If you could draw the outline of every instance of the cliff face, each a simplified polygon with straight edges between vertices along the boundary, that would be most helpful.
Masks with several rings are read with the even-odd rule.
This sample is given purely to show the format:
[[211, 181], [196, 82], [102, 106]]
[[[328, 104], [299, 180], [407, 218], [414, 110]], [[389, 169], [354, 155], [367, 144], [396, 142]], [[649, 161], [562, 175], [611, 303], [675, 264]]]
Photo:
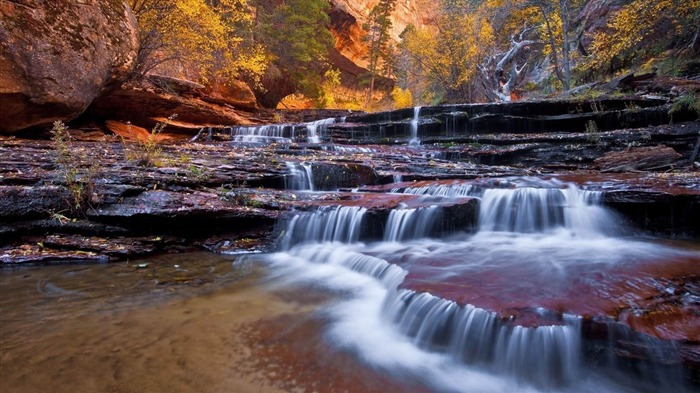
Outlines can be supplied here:
[[[367, 62], [364, 58], [367, 51], [367, 46], [362, 40], [364, 33], [362, 26], [368, 21], [368, 17], [373, 7], [377, 5], [378, 0], [332, 0], [330, 13], [331, 23], [331, 31], [335, 39], [335, 48], [338, 53], [349, 60], [357, 66], [362, 68], [366, 67]], [[420, 26], [424, 23], [426, 11], [418, 5], [418, 0], [398, 0], [392, 18], [391, 36], [397, 43], [400, 39], [400, 35], [409, 24]], [[344, 71], [348, 71], [343, 63], [334, 62], [334, 65]]]
[[11, 132], [34, 126], [46, 125], [57, 119], [69, 120], [81, 114], [95, 98], [121, 83], [132, 71], [135, 64], [138, 45], [136, 22], [127, 4], [121, 0], [0, 0], [0, 103], [3, 113], [3, 119], [0, 123], [0, 132]]

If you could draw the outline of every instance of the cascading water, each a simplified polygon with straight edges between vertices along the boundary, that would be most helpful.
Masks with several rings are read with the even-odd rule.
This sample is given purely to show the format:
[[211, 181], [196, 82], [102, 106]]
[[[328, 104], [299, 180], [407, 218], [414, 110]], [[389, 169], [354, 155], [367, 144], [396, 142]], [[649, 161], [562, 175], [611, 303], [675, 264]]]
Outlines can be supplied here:
[[418, 238], [428, 236], [433, 232], [433, 229], [438, 222], [440, 211], [439, 207], [434, 206], [411, 209], [402, 208], [392, 210], [389, 215], [384, 235], [384, 241], [399, 241]]
[[420, 140], [418, 137], [418, 129], [420, 114], [421, 107], [414, 107], [414, 111], [413, 118], [410, 123], [411, 133], [411, 138], [409, 142], [409, 146], [415, 147], [420, 145]]
[[[610, 289], [600, 282], [606, 271], [626, 264], [676, 258], [678, 250], [613, 236], [619, 231], [615, 218], [600, 205], [600, 194], [555, 181], [539, 182], [529, 179], [503, 182], [440, 184], [396, 189], [392, 191], [429, 197], [480, 198], [478, 232], [444, 240], [427, 237], [442, 218], [437, 207], [399, 208], [389, 212], [382, 241], [365, 244], [357, 241], [363, 237], [365, 209], [358, 207], [335, 207], [300, 213], [290, 220], [281, 245], [283, 251], [270, 256], [270, 260], [293, 277], [348, 294], [348, 298], [327, 309], [330, 316], [329, 337], [335, 346], [349, 349], [367, 363], [395, 374], [409, 373], [436, 391], [457, 392], [628, 392], [603, 370], [588, 365], [585, 360], [581, 317], [595, 306], [575, 302], [581, 293], [608, 293]], [[668, 383], [664, 377], [683, 378], [683, 372], [652, 374], [650, 391], [686, 391], [683, 382]], [[652, 350], [648, 351], [650, 359], [658, 355]]]
[[[479, 220], [481, 231], [496, 231], [522, 233], [546, 232], [563, 228], [579, 235], [593, 236], [597, 234], [604, 235], [619, 234], [622, 230], [614, 215], [601, 206], [600, 201], [602, 192], [582, 190], [575, 185], [543, 182], [537, 187], [529, 186], [501, 188], [491, 188], [487, 186], [462, 183], [443, 185], [430, 185], [419, 187], [395, 188], [391, 192], [419, 195], [449, 197], [480, 197]], [[511, 182], [505, 185], [512, 186]]]
[[293, 136], [293, 126], [282, 124], [275, 125], [254, 126], [238, 127], [231, 127], [231, 136], [235, 142], [256, 143], [291, 143]]
[[458, 184], [446, 185], [429, 185], [420, 187], [392, 188], [392, 192], [397, 192], [416, 195], [425, 195], [447, 197], [463, 197], [480, 196], [482, 191], [481, 189], [470, 184], [456, 183]]
[[328, 118], [311, 122], [305, 124], [307, 131], [307, 139], [308, 143], [320, 143], [320, 138], [319, 133], [323, 133], [329, 125], [336, 123], [336, 118]]
[[600, 193], [594, 192], [582, 191], [572, 185], [565, 189], [546, 188], [485, 189], [482, 196], [479, 217], [480, 229], [484, 231], [500, 231], [522, 233], [542, 232], [559, 228], [566, 228], [579, 234], [592, 235], [604, 231], [613, 231], [617, 226], [611, 218], [608, 212], [604, 211], [597, 203]]
[[385, 301], [384, 317], [397, 325], [402, 333], [411, 338], [416, 345], [429, 350], [446, 353], [455, 360], [469, 364], [482, 365], [497, 372], [527, 380], [541, 386], [561, 385], [573, 380], [577, 376], [581, 359], [580, 325], [579, 318], [565, 315], [565, 324], [532, 328], [504, 325], [495, 314], [469, 305], [462, 307], [453, 302], [436, 297], [428, 293], [418, 293], [408, 290], [391, 290]]
[[286, 166], [289, 170], [290, 174], [285, 177], [285, 188], [289, 190], [310, 191], [314, 191], [313, 172], [311, 163], [305, 162], [298, 163], [290, 162], [285, 162]]
[[371, 148], [359, 147], [351, 147], [335, 145], [332, 150], [344, 153], [373, 153], [377, 150]]
[[291, 245], [307, 242], [335, 242], [352, 243], [358, 241], [363, 217], [367, 209], [359, 207], [331, 207], [312, 212], [302, 212], [295, 215], [290, 221], [282, 242], [283, 249], [289, 249]]

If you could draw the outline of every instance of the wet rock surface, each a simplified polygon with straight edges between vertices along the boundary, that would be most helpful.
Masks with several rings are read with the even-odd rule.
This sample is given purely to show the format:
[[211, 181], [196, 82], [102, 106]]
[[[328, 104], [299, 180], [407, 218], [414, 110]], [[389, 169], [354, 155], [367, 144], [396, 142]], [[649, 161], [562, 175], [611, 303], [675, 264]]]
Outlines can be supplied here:
[[[415, 202], [418, 198], [386, 194], [394, 188], [509, 176], [546, 176], [551, 173], [592, 190], [602, 191], [604, 202], [619, 212], [633, 226], [649, 233], [671, 236], [696, 238], [698, 234], [700, 187], [696, 170], [684, 169], [700, 127], [700, 122], [694, 121], [629, 129], [627, 118], [662, 123], [668, 117], [664, 100], [630, 99], [626, 100], [568, 101], [452, 106], [421, 108], [415, 125], [419, 146], [406, 146], [416, 111], [411, 109], [375, 114], [358, 114], [319, 123], [290, 123], [277, 131], [295, 134], [281, 143], [237, 142], [238, 129], [213, 127], [198, 143], [165, 144], [144, 157], [147, 131], [114, 121], [120, 131], [132, 131], [131, 138], [140, 142], [116, 142], [117, 137], [106, 135], [101, 142], [71, 142], [71, 148], [84, 156], [75, 169], [94, 186], [86, 204], [77, 212], [72, 199], [72, 189], [58, 163], [53, 145], [47, 141], [4, 138], [0, 141], [1, 164], [0, 183], [0, 217], [4, 248], [21, 247], [26, 236], [62, 234], [85, 236], [85, 251], [94, 252], [89, 236], [117, 236], [137, 239], [143, 236], [179, 236], [180, 244], [153, 249], [157, 251], [195, 247], [215, 248], [220, 243], [230, 252], [233, 244], [255, 244], [254, 249], [271, 249], [274, 224], [279, 217], [288, 217], [291, 210], [308, 210], [323, 206], [369, 206], [377, 218], [396, 207], [436, 203], [445, 205], [444, 200]], [[630, 162], [638, 169], [663, 169], [666, 173], [599, 175], [594, 171], [609, 157]], [[310, 170], [309, 187], [323, 192], [284, 190], [296, 181], [290, 167], [302, 165]], [[467, 200], [468, 209], [454, 215], [465, 228], [473, 228], [477, 209]], [[662, 152], [664, 165], [640, 166], [639, 153]], [[311, 128], [311, 124], [321, 143], [307, 143]], [[586, 130], [586, 119], [594, 119], [599, 128]], [[262, 239], [257, 242], [245, 241], [247, 231]], [[105, 247], [105, 254], [110, 260], [129, 255], [109, 253]], [[305, 119], [304, 112], [290, 112], [291, 118]], [[339, 192], [358, 188], [358, 193]], [[219, 235], [219, 240], [206, 240]]]
[[[471, 236], [478, 227], [479, 198], [465, 195], [459, 199], [401, 193], [412, 188], [468, 185], [480, 188], [540, 187], [542, 181], [561, 189], [575, 183], [580, 189], [601, 193], [601, 202], [617, 212], [620, 222], [631, 226], [634, 235], [697, 239], [700, 234], [700, 173], [687, 161], [700, 128], [697, 120], [632, 129], [611, 124], [595, 131], [580, 129], [581, 116], [574, 116], [578, 125], [568, 130], [571, 118], [557, 113], [571, 103], [527, 109], [527, 105], [424, 108], [417, 122], [418, 145], [409, 146], [413, 110], [358, 116], [312, 126], [321, 143], [308, 143], [310, 127], [300, 124], [293, 138], [278, 138], [283, 143], [237, 142], [234, 129], [216, 128], [194, 143], [159, 144], [157, 150], [143, 156], [143, 142], [121, 142], [107, 134], [101, 141], [71, 142], [71, 149], [83, 157], [76, 165], [79, 178], [94, 183], [84, 205], [77, 210], [73, 196], [75, 185], [67, 181], [51, 141], [0, 138], [0, 262], [4, 264], [127, 260], [138, 256], [203, 249], [223, 253], [274, 251], [280, 238], [280, 222], [302, 212], [339, 207], [363, 207], [367, 209], [363, 241], [382, 240], [388, 216], [395, 209], [423, 209], [438, 206], [442, 211], [442, 223], [432, 236]], [[585, 263], [559, 267], [560, 279], [554, 282], [531, 265], [496, 265], [442, 277], [440, 266], [454, 266], [476, 251], [468, 248], [451, 254], [448, 242], [444, 247], [432, 246], [424, 250], [404, 249], [388, 262], [411, 267], [403, 287], [489, 310], [508, 326], [560, 325], [564, 314], [580, 315], [589, 353], [612, 353], [616, 358], [647, 362], [646, 339], [674, 348], [665, 362], [698, 369], [697, 256], [679, 255], [643, 256], [633, 263], [590, 267]], [[633, 164], [643, 161], [635, 154], [645, 150], [666, 152], [664, 165], [638, 166], [628, 173], [601, 173], [595, 159], [616, 156]], [[599, 340], [614, 335], [616, 345], [600, 344]], [[465, 123], [446, 130], [447, 120]], [[639, 103], [636, 112], [657, 104]]]

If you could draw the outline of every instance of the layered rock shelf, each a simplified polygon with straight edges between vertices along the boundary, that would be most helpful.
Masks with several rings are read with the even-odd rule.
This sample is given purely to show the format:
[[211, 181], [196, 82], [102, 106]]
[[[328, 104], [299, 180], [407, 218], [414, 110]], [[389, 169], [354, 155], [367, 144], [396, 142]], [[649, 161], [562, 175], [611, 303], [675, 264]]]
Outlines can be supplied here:
[[[409, 197], [367, 195], [406, 186], [405, 182], [426, 182], [556, 174], [567, 180], [604, 193], [603, 201], [623, 215], [633, 228], [649, 233], [686, 238], [698, 238], [700, 191], [698, 171], [687, 161], [700, 129], [699, 121], [686, 121], [692, 114], [683, 112], [674, 114], [675, 122], [669, 125], [668, 105], [658, 99], [632, 99], [447, 106], [420, 108], [417, 119], [415, 108], [376, 114], [351, 115], [329, 121], [291, 124], [279, 132], [295, 134], [280, 143], [243, 143], [232, 140], [233, 129], [211, 128], [198, 142], [164, 145], [152, 164], [139, 162], [129, 155], [144, 146], [104, 136], [102, 142], [72, 142], [71, 148], [84, 153], [81, 171], [90, 170], [93, 193], [79, 212], [71, 201], [71, 193], [51, 142], [3, 137], [1, 141], [0, 214], [4, 264], [52, 259], [52, 251], [82, 250], [76, 238], [69, 246], [45, 241], [48, 235], [83, 235], [85, 252], [101, 254], [89, 237], [110, 236], [122, 239], [161, 238], [154, 246], [144, 247], [134, 239], [134, 252], [113, 253], [105, 248], [105, 259], [113, 260], [145, 253], [206, 247], [226, 243], [226, 250], [265, 250], [273, 249], [275, 222], [293, 210], [313, 209], [321, 205], [362, 205], [394, 208]], [[649, 173], [619, 175], [595, 174], [599, 168], [627, 168], [637, 149], [647, 154], [655, 148], [663, 152]], [[293, 175], [289, 167], [302, 164], [309, 168], [312, 193], [288, 189]], [[459, 221], [467, 231], [477, 219], [473, 207], [469, 219]], [[420, 146], [408, 146], [413, 121]], [[307, 143], [311, 124], [321, 143]], [[93, 254], [71, 254], [78, 259], [93, 259]], [[586, 121], [593, 121], [599, 128], [586, 130]], [[360, 193], [337, 193], [361, 187]]]
[[[293, 239], [285, 232], [288, 221], [313, 219], [303, 214], [340, 214], [342, 208], [362, 215], [362, 222], [351, 240], [368, 243], [405, 241], [401, 232], [388, 233], [392, 224], [415, 213], [413, 234], [451, 240], [425, 247], [400, 244], [402, 252], [385, 254], [369, 249], [366, 256], [382, 258], [408, 272], [399, 289], [429, 294], [463, 307], [479, 307], [505, 327], [557, 326], [566, 323], [569, 314], [578, 316], [587, 361], [594, 364], [611, 357], [633, 369], [649, 364], [690, 369], [689, 378], [697, 383], [699, 364], [697, 257], [685, 252], [646, 251], [643, 240], [628, 251], [639, 256], [633, 263], [609, 264], [591, 270], [584, 251], [569, 265], [558, 266], [557, 281], [526, 262], [488, 265], [470, 269], [460, 261], [478, 250], [485, 190], [554, 189], [553, 219], [572, 202], [564, 193], [573, 187], [614, 212], [618, 239], [653, 239], [657, 243], [700, 239], [700, 171], [690, 159], [700, 126], [690, 113], [675, 113], [672, 124], [666, 103], [655, 99], [447, 106], [337, 117], [308, 123], [289, 123], [266, 128], [208, 127], [188, 131], [199, 134], [190, 141], [147, 147], [147, 141], [131, 142], [109, 135], [66, 143], [73, 155], [73, 178], [58, 155], [56, 142], [0, 137], [0, 263], [109, 262], [162, 253], [207, 250], [224, 253], [268, 252], [304, 241], [305, 232]], [[496, 249], [483, 251], [489, 256], [508, 251], [508, 243], [523, 237], [537, 243], [537, 227], [534, 235], [486, 239]], [[610, 255], [631, 243], [588, 244], [585, 239], [575, 247], [609, 247]], [[427, 212], [435, 224], [425, 225], [416, 216]], [[463, 266], [446, 275], [442, 266]], [[519, 228], [517, 223], [506, 223], [506, 229]], [[76, 191], [89, 190], [77, 201]], [[565, 241], [578, 238], [574, 231]], [[78, 138], [81, 130], [70, 130]]]

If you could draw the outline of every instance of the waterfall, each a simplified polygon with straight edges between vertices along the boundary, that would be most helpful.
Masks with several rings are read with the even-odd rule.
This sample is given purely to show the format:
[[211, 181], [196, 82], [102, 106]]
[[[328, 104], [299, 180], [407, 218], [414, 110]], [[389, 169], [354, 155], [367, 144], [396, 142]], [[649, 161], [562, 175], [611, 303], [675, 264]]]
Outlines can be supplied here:
[[[613, 387], [619, 370], [640, 368], [640, 387], [648, 381], [666, 391], [685, 391], [684, 370], [674, 365], [681, 361], [678, 346], [612, 327], [609, 344], [603, 338], [593, 344], [610, 351], [610, 360], [603, 355], [592, 365], [584, 360], [584, 333], [580, 315], [596, 315], [598, 307], [605, 307], [605, 295], [619, 283], [606, 281], [608, 273], [620, 268], [633, 270], [635, 266], [623, 266], [651, 260], [673, 260], [675, 252], [647, 242], [634, 242], [622, 236], [606, 236], [621, 233], [616, 217], [601, 205], [601, 194], [553, 179], [523, 178], [464, 181], [394, 188], [392, 192], [426, 196], [423, 203], [436, 199], [478, 197], [479, 231], [474, 234], [458, 234], [447, 240], [432, 238], [444, 210], [438, 206], [408, 208], [405, 204], [388, 212], [382, 241], [359, 243], [366, 208], [356, 207], [322, 207], [318, 211], [297, 213], [288, 223], [279, 252], [269, 258], [299, 279], [343, 293], [342, 299], [327, 308], [330, 338], [335, 345], [353, 352], [370, 365], [398, 374], [408, 370], [408, 375], [439, 391], [492, 393], [510, 391], [620, 392]], [[626, 352], [648, 356], [648, 369], [637, 359], [618, 361]], [[669, 372], [657, 366], [667, 360], [674, 361]], [[366, 223], [374, 228], [377, 212], [373, 212]], [[585, 303], [575, 297], [585, 293], [593, 300]], [[608, 367], [613, 377], [605, 375]]]
[[425, 195], [447, 197], [467, 197], [480, 196], [482, 191], [479, 187], [470, 184], [460, 183], [447, 185], [430, 185], [418, 187], [394, 188], [391, 192], [418, 195]]
[[[278, 124], [274, 125], [255, 126], [235, 127], [231, 127], [231, 136], [235, 142], [258, 143], [291, 143], [293, 136], [293, 127], [282, 124]], [[291, 127], [291, 135], [288, 131]]]
[[339, 242], [350, 243], [357, 242], [359, 238], [362, 221], [367, 208], [351, 206], [347, 207], [326, 207], [313, 212], [302, 212], [297, 214], [290, 220], [282, 240], [282, 248], [287, 249], [296, 244], [308, 242]]
[[319, 133], [325, 132], [329, 124], [333, 124], [336, 122], [335, 118], [329, 118], [310, 122], [305, 124], [307, 131], [307, 139], [308, 143], [320, 143], [320, 138]]
[[404, 208], [394, 209], [390, 212], [387, 222], [384, 237], [384, 241], [399, 241], [424, 237], [429, 236], [439, 221], [441, 210], [436, 206], [432, 206], [422, 208], [408, 209]]
[[363, 254], [354, 250], [346, 245], [335, 244], [321, 244], [308, 243], [291, 248], [287, 254], [302, 259], [308, 263], [315, 264], [322, 264], [340, 266], [376, 279], [380, 281], [385, 288], [396, 288], [403, 280], [407, 272], [398, 266], [389, 263], [383, 259]]
[[289, 170], [289, 175], [285, 176], [285, 188], [289, 190], [314, 191], [312, 167], [311, 163], [305, 162], [298, 163], [290, 162], [286, 162], [285, 164]]
[[414, 111], [413, 118], [410, 123], [411, 133], [411, 138], [409, 142], [409, 146], [415, 147], [420, 145], [420, 141], [418, 137], [418, 126], [420, 114], [421, 107], [417, 106], [418, 107], [414, 107]]
[[567, 205], [566, 195], [560, 190], [556, 189], [519, 188], [515, 189], [486, 189], [479, 210], [480, 229], [484, 231], [500, 231], [526, 233], [539, 232], [556, 227], [564, 226], [564, 210]]
[[572, 316], [563, 315], [563, 325], [540, 326], [536, 327], [508, 326], [493, 313], [468, 305], [462, 307], [453, 302], [436, 297], [428, 293], [418, 293], [410, 290], [401, 289], [390, 291], [384, 303], [383, 318], [395, 324], [402, 333], [411, 338], [415, 345], [427, 350], [445, 353], [455, 360], [468, 364], [480, 365], [497, 372], [524, 379], [541, 386], [562, 385], [573, 380], [578, 373], [581, 362], [580, 319]]
[[377, 150], [371, 148], [359, 147], [352, 147], [335, 145], [333, 148], [334, 151], [345, 153], [373, 153]]
[[479, 206], [479, 230], [487, 232], [494, 231], [521, 233], [537, 233], [548, 232], [559, 229], [565, 229], [576, 235], [587, 236], [613, 235], [621, 233], [622, 229], [615, 216], [601, 205], [602, 192], [582, 190], [573, 184], [563, 184], [556, 182], [543, 182], [533, 184], [533, 179], [524, 179], [526, 186], [518, 186], [517, 182], [506, 182], [488, 185], [461, 183], [429, 185], [417, 187], [395, 188], [391, 191], [409, 194], [448, 197], [476, 197], [481, 199]]
[[538, 188], [526, 187], [511, 189], [488, 189], [484, 190], [479, 210], [480, 231], [499, 231], [523, 233], [549, 232], [563, 227], [576, 235], [592, 236], [610, 233], [619, 233], [618, 225], [615, 221], [614, 216], [599, 205], [601, 193], [582, 190], [571, 184], [566, 189], [553, 188]]

